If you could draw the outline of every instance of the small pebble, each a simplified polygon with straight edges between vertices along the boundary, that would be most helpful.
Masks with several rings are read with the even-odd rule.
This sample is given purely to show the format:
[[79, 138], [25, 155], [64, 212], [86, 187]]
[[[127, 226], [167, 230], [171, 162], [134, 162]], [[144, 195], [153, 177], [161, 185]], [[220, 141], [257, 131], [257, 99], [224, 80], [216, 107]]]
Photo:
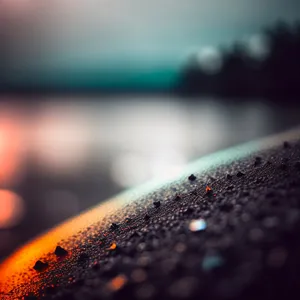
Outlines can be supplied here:
[[161, 204], [160, 201], [154, 201], [153, 204], [155, 208], [159, 208]]
[[55, 253], [55, 255], [59, 257], [63, 257], [67, 255], [68, 255], [68, 251], [61, 247], [62, 246], [57, 246], [54, 253]]
[[125, 220], [125, 224], [126, 222], [127, 224], [131, 222], [133, 220], [130, 218], [126, 218]]
[[117, 244], [115, 242], [111, 244], [111, 246], [107, 249], [110, 250], [115, 250], [117, 248]]
[[230, 180], [234, 177], [232, 175], [228, 174], [227, 173], [226, 177], [229, 181]]
[[196, 180], [196, 176], [193, 174], [192, 174], [187, 178], [191, 181], [195, 181]]
[[260, 165], [261, 165], [262, 161], [261, 157], [256, 157], [254, 162], [254, 166], [256, 167]]
[[119, 224], [113, 223], [112, 223], [110, 227], [111, 230], [115, 230], [119, 228]]
[[209, 186], [206, 186], [206, 195], [211, 196], [213, 193], [212, 187], [211, 189]]
[[182, 199], [180, 195], [176, 195], [174, 199], [176, 201], [178, 201]]
[[201, 231], [206, 229], [207, 225], [204, 219], [199, 219], [197, 220], [192, 220], [189, 225], [189, 230], [193, 232]]
[[49, 267], [48, 263], [43, 263], [43, 262], [39, 260], [35, 263], [34, 267], [33, 267], [36, 271], [41, 272], [48, 268]]

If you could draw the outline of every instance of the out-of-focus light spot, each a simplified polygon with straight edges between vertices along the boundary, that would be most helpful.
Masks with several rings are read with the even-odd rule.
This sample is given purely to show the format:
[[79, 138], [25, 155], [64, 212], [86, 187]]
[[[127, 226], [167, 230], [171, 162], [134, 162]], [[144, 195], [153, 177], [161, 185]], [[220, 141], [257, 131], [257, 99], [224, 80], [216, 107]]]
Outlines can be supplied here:
[[129, 153], [120, 155], [112, 164], [111, 175], [114, 181], [119, 185], [123, 187], [131, 187], [145, 182], [154, 178], [167, 179], [171, 179], [175, 177], [179, 174], [186, 162], [184, 156], [172, 150], [161, 149], [161, 152], [148, 154], [138, 153]]
[[183, 167], [186, 163], [186, 161], [185, 157], [181, 153], [177, 152], [172, 149], [162, 149], [162, 151], [153, 157], [153, 159], [149, 161], [151, 172], [152, 177], [160, 178], [165, 179], [171, 179], [175, 177], [179, 174]]
[[111, 289], [113, 291], [117, 291], [119, 290], [125, 285], [128, 280], [126, 276], [124, 275], [119, 275], [117, 276], [111, 280], [108, 284], [109, 289]]
[[147, 167], [147, 161], [143, 157], [129, 153], [129, 154], [120, 155], [120, 156], [116, 158], [112, 165], [111, 171], [111, 175], [114, 181], [119, 185], [123, 187], [130, 187], [144, 182], [150, 177], [149, 170]]
[[199, 219], [197, 220], [192, 220], [189, 225], [190, 232], [191, 231], [195, 232], [197, 231], [201, 231], [206, 229], [207, 225], [204, 219]]
[[86, 160], [88, 156], [88, 144], [89, 132], [86, 126], [86, 122], [77, 112], [76, 107], [68, 108], [62, 105], [60, 109], [54, 105], [46, 105], [41, 116], [37, 121], [38, 125], [34, 124], [34, 128], [32, 128], [33, 136], [33, 147], [35, 151], [35, 157], [37, 160], [39, 166], [44, 167], [49, 173], [68, 175], [77, 175], [84, 168]]
[[18, 16], [22, 16], [25, 13], [31, 12], [36, 3], [33, 3], [36, 1], [28, 0], [2, 0], [0, 4], [1, 7], [1, 11], [3, 11], [3, 13], [16, 17]]
[[200, 50], [197, 56], [197, 58], [198, 62], [203, 70], [204, 71], [209, 74], [215, 74], [219, 72], [221, 68], [223, 63], [222, 60], [222, 56], [220, 52], [217, 48], [213, 47], [204, 47], [204, 48]]
[[[1, 115], [0, 128], [0, 182], [3, 184], [11, 184], [16, 181], [21, 173], [23, 156], [25, 151], [25, 147], [22, 143], [20, 133], [21, 129], [15, 124], [7, 119], [10, 117], [9, 113], [6, 115]], [[1, 119], [4, 118], [4, 120]]]
[[132, 272], [131, 277], [133, 280], [134, 281], [139, 283], [145, 281], [147, 278], [147, 274], [141, 267], [140, 269], [136, 269]]
[[218, 255], [209, 255], [205, 257], [204, 258], [202, 263], [202, 267], [204, 271], [210, 271], [217, 268], [222, 266], [224, 263], [224, 261], [222, 257]]
[[260, 34], [256, 34], [251, 37], [248, 42], [248, 51], [249, 55], [255, 58], [260, 60], [264, 60], [269, 53], [270, 47], [268, 38], [264, 35]]
[[3, 228], [9, 228], [18, 225], [22, 218], [24, 214], [24, 204], [22, 198], [15, 193], [11, 191], [7, 190], [0, 190], [0, 229]]

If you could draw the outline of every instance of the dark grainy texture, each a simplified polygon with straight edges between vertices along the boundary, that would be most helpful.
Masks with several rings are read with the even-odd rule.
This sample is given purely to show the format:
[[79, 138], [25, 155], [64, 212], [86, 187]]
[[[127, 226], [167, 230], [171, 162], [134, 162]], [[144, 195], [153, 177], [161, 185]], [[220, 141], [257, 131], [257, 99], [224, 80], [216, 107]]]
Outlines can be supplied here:
[[[268, 150], [252, 154], [229, 165], [219, 166], [207, 172], [202, 172], [192, 179], [186, 178], [185, 182], [149, 194], [146, 200], [132, 204], [123, 210], [123, 220], [115, 216], [116, 220], [109, 220], [119, 225], [111, 230], [100, 232], [96, 235], [90, 235], [89, 230], [83, 233], [86, 237], [85, 242], [80, 244], [77, 256], [69, 259], [65, 262], [56, 264], [54, 271], [45, 279], [45, 288], [40, 291], [39, 298], [52, 299], [86, 299], [247, 299], [281, 299], [288, 296], [300, 299], [300, 172], [299, 168], [300, 150], [300, 142], [289, 142]], [[190, 231], [189, 226], [190, 221], [199, 218], [206, 221], [206, 228], [198, 231]], [[50, 285], [56, 286], [55, 277], [60, 274], [58, 288], [48, 290]], [[155, 201], [160, 203], [158, 210]], [[212, 189], [207, 192], [207, 185]], [[125, 216], [130, 212], [130, 218]]]

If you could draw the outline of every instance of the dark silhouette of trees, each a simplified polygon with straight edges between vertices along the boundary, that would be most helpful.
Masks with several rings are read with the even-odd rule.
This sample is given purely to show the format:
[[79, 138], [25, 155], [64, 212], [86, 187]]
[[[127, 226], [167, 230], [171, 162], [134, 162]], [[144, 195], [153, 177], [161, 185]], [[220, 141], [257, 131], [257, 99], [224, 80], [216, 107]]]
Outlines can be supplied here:
[[201, 65], [196, 59], [196, 55], [192, 57], [182, 70], [177, 89], [180, 93], [187, 95], [213, 95], [229, 97], [269, 97], [278, 99], [295, 100], [300, 96], [300, 21], [293, 24], [288, 24], [284, 22], [278, 22], [263, 30], [262, 34], [268, 42], [268, 52], [264, 58], [254, 56], [250, 54], [245, 43], [236, 43], [228, 49], [221, 49], [222, 65], [221, 69], [217, 72], [213, 74], [207, 73]]

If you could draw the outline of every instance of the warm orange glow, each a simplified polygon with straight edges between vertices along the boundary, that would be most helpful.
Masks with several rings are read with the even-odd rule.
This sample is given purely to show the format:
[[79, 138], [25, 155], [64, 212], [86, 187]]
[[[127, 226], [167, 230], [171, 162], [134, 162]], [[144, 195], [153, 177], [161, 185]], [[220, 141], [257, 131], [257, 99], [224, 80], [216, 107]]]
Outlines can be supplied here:
[[3, 228], [7, 228], [16, 225], [20, 220], [23, 215], [24, 209], [23, 203], [21, 198], [19, 196], [12, 192], [7, 190], [0, 190], [0, 229]]
[[120, 289], [125, 285], [127, 281], [127, 277], [124, 275], [118, 275], [118, 276], [114, 278], [109, 282], [108, 286], [111, 290], [116, 291]]
[[[128, 200], [126, 197], [120, 197], [104, 203], [62, 224], [27, 244], [17, 251], [0, 265], [0, 296], [7, 293], [17, 286], [23, 285], [22, 289], [17, 290], [14, 299], [24, 296], [25, 293], [36, 292], [39, 290], [41, 284], [41, 276], [46, 276], [48, 270], [42, 273], [37, 272], [32, 268], [37, 260], [42, 260], [49, 263], [49, 271], [51, 267], [57, 260], [54, 253], [56, 246], [61, 243], [62, 240], [66, 240], [72, 236], [76, 235], [77, 240], [71, 242], [73, 249], [76, 249], [78, 244], [85, 238], [80, 232], [88, 227], [91, 227], [98, 222], [104, 219], [105, 216], [112, 214], [121, 208]], [[104, 221], [101, 227], [109, 226]], [[11, 296], [8, 296], [0, 299], [12, 299]], [[118, 246], [114, 243], [111, 247], [114, 249]], [[99, 231], [99, 224], [95, 230]]]
[[[171, 182], [154, 181], [147, 184], [136, 189], [128, 191], [116, 197], [69, 220], [25, 245], [14, 253], [0, 265], [0, 296], [1, 300], [19, 299], [31, 293], [37, 294], [41, 289], [52, 285], [54, 281], [53, 279], [60, 280], [63, 276], [66, 283], [73, 282], [73, 272], [72, 267], [77, 268], [77, 259], [80, 252], [80, 247], [96, 240], [95, 238], [102, 234], [105, 240], [106, 235], [104, 234], [113, 222], [119, 223], [124, 222], [127, 217], [136, 214], [136, 204], [152, 201], [153, 191], [161, 192], [174, 200], [176, 194], [172, 192], [168, 192]], [[272, 138], [265, 140], [261, 143], [247, 144], [242, 147], [231, 149], [205, 157], [191, 165], [186, 169], [176, 183], [180, 185], [185, 189], [186, 180], [187, 176], [195, 170], [202, 171], [209, 169], [213, 166], [223, 165], [225, 161], [232, 162], [231, 158], [236, 159], [249, 155], [249, 151], [254, 151], [267, 149], [271, 147], [282, 145], [283, 140], [297, 139], [300, 131], [296, 130], [287, 135]], [[69, 256], [63, 261], [58, 260], [54, 252], [57, 245], [60, 245], [69, 251]], [[49, 264], [49, 268], [43, 272], [36, 272], [33, 267], [38, 259]], [[206, 227], [206, 222], [201, 219], [197, 226], [203, 231]], [[110, 241], [118, 239], [112, 232]], [[95, 253], [95, 257], [90, 258], [94, 260], [99, 258], [99, 253]], [[124, 280], [117, 279], [117, 283], [123, 282]], [[117, 247], [116, 242], [110, 246]], [[179, 194], [184, 191], [178, 189]], [[92, 248], [90, 255], [94, 253]], [[70, 268], [65, 268], [64, 262], [68, 267]], [[207, 187], [209, 191], [212, 188]]]
[[116, 243], [112, 243], [112, 245], [107, 249], [110, 250], [115, 250], [117, 248], [117, 244]]
[[208, 186], [206, 186], [206, 193], [208, 193], [213, 190]]

